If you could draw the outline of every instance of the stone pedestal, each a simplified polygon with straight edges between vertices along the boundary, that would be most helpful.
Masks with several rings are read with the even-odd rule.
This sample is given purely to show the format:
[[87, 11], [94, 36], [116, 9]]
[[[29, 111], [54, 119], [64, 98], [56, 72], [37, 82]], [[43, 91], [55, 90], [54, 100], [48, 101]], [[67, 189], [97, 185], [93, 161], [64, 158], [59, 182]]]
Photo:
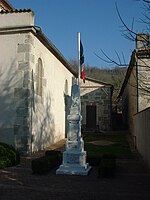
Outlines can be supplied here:
[[61, 166], [57, 169], [56, 174], [60, 174], [81, 175], [87, 175], [89, 171], [91, 168], [87, 162], [86, 164], [86, 151], [84, 151], [84, 142], [81, 137], [77, 139], [79, 140], [75, 140], [73, 141], [67, 140], [66, 145], [66, 151], [63, 152], [63, 162]]
[[61, 166], [57, 169], [56, 174], [60, 174], [83, 175], [87, 175], [89, 171], [91, 168], [86, 161], [86, 151], [84, 151], [84, 142], [81, 136], [81, 123], [80, 104], [80, 99], [79, 86], [77, 85], [73, 85], [72, 88], [72, 92], [71, 99], [72, 97], [70, 113], [67, 118], [69, 122], [69, 131], [67, 135], [66, 150], [63, 154], [63, 162]]

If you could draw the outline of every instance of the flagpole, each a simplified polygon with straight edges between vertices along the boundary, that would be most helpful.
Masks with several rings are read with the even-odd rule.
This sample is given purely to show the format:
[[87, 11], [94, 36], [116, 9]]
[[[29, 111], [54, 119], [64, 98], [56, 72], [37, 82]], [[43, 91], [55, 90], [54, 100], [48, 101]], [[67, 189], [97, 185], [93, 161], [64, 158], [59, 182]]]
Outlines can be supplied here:
[[80, 73], [81, 75], [80, 68], [80, 32], [78, 32], [78, 85], [80, 89]]
[[78, 82], [79, 96], [79, 113], [80, 117], [79, 126], [79, 131], [78, 136], [80, 139], [81, 135], [81, 105], [80, 90], [80, 73], [81, 75], [80, 68], [81, 65], [80, 60], [81, 59], [80, 56], [81, 56], [80, 53], [80, 32], [78, 32]]

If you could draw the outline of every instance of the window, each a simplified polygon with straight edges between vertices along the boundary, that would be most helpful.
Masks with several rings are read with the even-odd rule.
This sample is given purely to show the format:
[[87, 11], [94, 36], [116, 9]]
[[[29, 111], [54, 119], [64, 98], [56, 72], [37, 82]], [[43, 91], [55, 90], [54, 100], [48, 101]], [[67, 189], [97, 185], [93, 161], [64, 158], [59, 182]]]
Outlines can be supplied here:
[[37, 72], [37, 81], [36, 94], [42, 97], [42, 86], [43, 72], [43, 68], [42, 61], [39, 57], [38, 61]]

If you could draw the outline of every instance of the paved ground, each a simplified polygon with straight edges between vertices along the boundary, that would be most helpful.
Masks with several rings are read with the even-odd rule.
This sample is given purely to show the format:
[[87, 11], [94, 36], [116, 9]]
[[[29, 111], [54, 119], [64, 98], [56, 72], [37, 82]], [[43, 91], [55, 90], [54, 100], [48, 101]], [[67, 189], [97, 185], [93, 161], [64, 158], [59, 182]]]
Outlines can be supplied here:
[[[0, 171], [0, 200], [132, 200], [150, 200], [150, 174], [141, 161], [137, 155], [136, 158], [128, 160], [117, 160], [117, 172], [115, 178], [111, 179], [103, 178], [98, 178], [97, 173], [97, 168], [95, 167], [93, 168], [88, 176], [80, 176], [60, 175], [56, 175], [55, 172], [56, 169], [52, 170], [49, 174], [45, 175], [33, 175], [31, 169], [31, 161], [32, 157], [24, 158], [21, 159], [21, 164], [15, 167], [8, 168]], [[58, 148], [60, 144], [56, 147]], [[36, 155], [32, 156], [35, 157]]]

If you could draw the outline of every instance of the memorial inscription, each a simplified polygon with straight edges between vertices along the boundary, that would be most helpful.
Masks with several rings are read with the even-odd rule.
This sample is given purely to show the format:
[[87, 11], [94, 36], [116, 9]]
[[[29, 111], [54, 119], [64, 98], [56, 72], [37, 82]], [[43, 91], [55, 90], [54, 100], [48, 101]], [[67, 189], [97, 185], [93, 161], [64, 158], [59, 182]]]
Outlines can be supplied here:
[[70, 154], [72, 153], [66, 155], [67, 159], [66, 157], [67, 160], [67, 163], [70, 164], [79, 164], [79, 155], [75, 154]]

